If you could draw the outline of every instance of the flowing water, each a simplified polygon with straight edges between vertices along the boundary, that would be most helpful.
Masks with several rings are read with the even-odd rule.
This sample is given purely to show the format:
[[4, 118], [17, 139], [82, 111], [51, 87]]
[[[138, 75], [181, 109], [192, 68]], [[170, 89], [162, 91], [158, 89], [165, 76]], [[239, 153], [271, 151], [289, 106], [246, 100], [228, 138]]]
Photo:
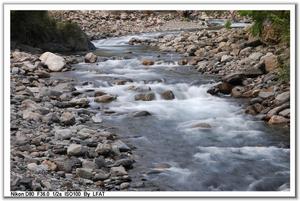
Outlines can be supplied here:
[[[266, 191], [289, 190], [290, 170], [290, 155], [288, 131], [281, 129], [267, 127], [265, 123], [245, 114], [243, 110], [243, 103], [228, 97], [216, 97], [205, 92], [214, 83], [213, 78], [201, 75], [192, 68], [176, 64], [180, 56], [173, 53], [163, 53], [154, 48], [139, 46], [129, 46], [128, 41], [133, 37], [137, 37], [150, 39], [163, 33], [156, 33], [105, 39], [93, 42], [97, 48], [96, 54], [111, 59], [93, 64], [81, 63], [75, 66], [75, 70], [63, 73], [64, 78], [68, 76], [78, 80], [77, 90], [83, 91], [98, 90], [117, 96], [117, 100], [107, 104], [94, 103], [93, 97], [89, 97], [91, 109], [103, 108], [95, 117], [105, 124], [115, 127], [118, 135], [128, 143], [136, 147], [133, 153], [137, 156], [134, 170], [129, 171], [135, 183], [144, 182], [144, 186], [140, 185], [138, 190], [148, 190], [147, 184], [151, 183], [158, 190], [176, 190], [213, 191], [217, 190], [236, 191], [246, 190], [255, 191]], [[138, 92], [131, 89], [133, 85], [141, 91], [151, 91], [155, 93], [155, 101], [136, 101], [134, 97]], [[175, 96], [175, 100], [163, 100], [160, 95], [165, 90], [171, 90]], [[147, 111], [153, 115], [150, 116], [135, 117], [131, 114], [138, 111]], [[142, 66], [141, 61], [146, 58], [155, 60], [155, 64], [151, 66]], [[123, 85], [116, 85], [112, 83], [119, 79], [130, 81]], [[80, 84], [87, 81], [87, 85]], [[107, 112], [102, 111], [112, 111], [115, 113]]]

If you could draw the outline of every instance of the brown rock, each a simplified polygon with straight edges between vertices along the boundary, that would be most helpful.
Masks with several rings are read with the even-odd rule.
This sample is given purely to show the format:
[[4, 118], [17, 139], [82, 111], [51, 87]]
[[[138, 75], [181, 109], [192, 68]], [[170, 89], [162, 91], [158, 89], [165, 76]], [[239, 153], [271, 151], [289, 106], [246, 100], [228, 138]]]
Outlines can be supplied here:
[[105, 92], [100, 91], [96, 91], [94, 95], [95, 97], [100, 96], [102, 96], [106, 94]]
[[264, 61], [265, 66], [265, 70], [266, 72], [270, 72], [278, 68], [279, 66], [279, 65], [278, 61], [277, 56], [276, 56], [272, 53], [268, 52], [270, 53], [268, 53], [260, 59], [263, 61]]
[[289, 122], [289, 119], [286, 118], [278, 115], [273, 115], [268, 122], [270, 124], [274, 124], [272, 125], [277, 124], [284, 124]]
[[73, 113], [69, 112], [64, 112], [61, 116], [60, 120], [62, 124], [67, 125], [74, 125], [76, 122], [75, 115]]
[[154, 61], [149, 59], [144, 59], [142, 62], [143, 65], [153, 65], [154, 63]]
[[101, 95], [103, 96], [99, 96], [95, 97], [94, 101], [100, 103], [108, 103], [116, 99], [116, 97], [109, 95]]
[[161, 92], [161, 97], [166, 100], [171, 100], [175, 98], [175, 97], [174, 93], [170, 90], [168, 90], [166, 91], [162, 93]]
[[56, 163], [48, 160], [45, 160], [41, 163], [47, 166], [49, 170], [55, 171], [57, 168], [57, 167]]
[[231, 95], [236, 98], [242, 97], [242, 95], [244, 91], [244, 87], [240, 86], [237, 86], [233, 88], [231, 92]]
[[197, 57], [193, 57], [189, 62], [190, 65], [197, 65], [200, 60], [201, 62], [201, 58]]
[[264, 108], [261, 104], [257, 103], [256, 102], [253, 106], [254, 110], [258, 113], [260, 113]]
[[193, 125], [192, 124], [192, 128], [209, 129], [211, 128], [211, 125], [207, 123], [197, 123]]
[[182, 59], [178, 61], [178, 65], [186, 65], [188, 62], [188, 60], [186, 59]]
[[95, 63], [97, 60], [97, 56], [91, 52], [90, 52], [86, 54], [84, 60], [86, 63]]
[[155, 94], [153, 93], [147, 93], [145, 94], [139, 94], [135, 95], [135, 100], [147, 101], [151, 101], [155, 99]]

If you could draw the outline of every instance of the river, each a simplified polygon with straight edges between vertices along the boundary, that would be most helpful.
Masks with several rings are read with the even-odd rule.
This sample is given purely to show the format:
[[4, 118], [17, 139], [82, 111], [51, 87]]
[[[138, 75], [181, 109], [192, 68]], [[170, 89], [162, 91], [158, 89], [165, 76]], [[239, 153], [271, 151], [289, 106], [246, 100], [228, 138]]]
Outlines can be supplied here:
[[[99, 90], [117, 96], [116, 100], [108, 104], [101, 104], [93, 102], [93, 97], [89, 97], [90, 107], [99, 112], [96, 117], [104, 124], [115, 128], [115, 132], [126, 142], [135, 147], [134, 152], [136, 162], [133, 169], [129, 172], [133, 180], [132, 190], [201, 191], [268, 191], [289, 190], [290, 170], [290, 160], [289, 137], [286, 130], [270, 127], [254, 117], [245, 114], [243, 101], [239, 101], [228, 96], [218, 97], [206, 93], [207, 89], [214, 84], [214, 77], [204, 76], [197, 72], [191, 67], [178, 65], [177, 61], [181, 58], [178, 54], [161, 52], [152, 47], [138, 46], [129, 46], [128, 41], [133, 37], [137, 37], [150, 39], [166, 33], [155, 33], [104, 39], [93, 42], [97, 48], [95, 52], [98, 56], [107, 57], [108, 60], [92, 64], [82, 63], [74, 65], [75, 71], [61, 73], [64, 77], [72, 77], [78, 81], [77, 90], [82, 91]], [[136, 101], [134, 97], [140, 92], [132, 90], [133, 86], [141, 91], [150, 91], [155, 93], [155, 101]], [[163, 100], [159, 94], [167, 90], [171, 90], [176, 97], [172, 100]], [[139, 117], [135, 117], [131, 114], [138, 111], [148, 111], [152, 115]], [[145, 66], [140, 63], [145, 58], [155, 60], [155, 64], [151, 66]], [[130, 81], [122, 85], [117, 85], [112, 82], [122, 79]]]

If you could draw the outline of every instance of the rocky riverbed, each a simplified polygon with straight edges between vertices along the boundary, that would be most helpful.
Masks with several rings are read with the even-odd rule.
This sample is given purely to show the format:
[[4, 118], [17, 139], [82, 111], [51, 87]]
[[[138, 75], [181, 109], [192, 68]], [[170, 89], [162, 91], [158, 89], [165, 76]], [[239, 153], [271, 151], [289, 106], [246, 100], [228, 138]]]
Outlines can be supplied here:
[[[11, 190], [192, 190], [289, 190], [289, 138], [288, 134], [290, 113], [289, 95], [289, 82], [280, 79], [280, 67], [289, 61], [289, 48], [283, 45], [269, 45], [260, 40], [249, 36], [246, 28], [230, 29], [203, 29], [207, 25], [203, 24], [201, 30], [177, 31], [125, 36], [92, 41], [97, 48], [95, 52], [84, 55], [62, 55], [50, 53], [37, 54], [12, 50], [11, 55]], [[115, 35], [129, 34], [130, 30]], [[128, 18], [122, 16], [120, 22]]]
[[[49, 79], [53, 72], [70, 70], [72, 64], [77, 63], [83, 57], [68, 56], [64, 57], [50, 53], [45, 53], [41, 56], [23, 52], [13, 51], [11, 55], [11, 191], [18, 191], [31, 190], [36, 191], [45, 190], [49, 191], [56, 190], [95, 190], [126, 190], [131, 180], [127, 172], [134, 162], [131, 152], [131, 148], [122, 141], [108, 128], [102, 126], [101, 122], [95, 116], [95, 111], [88, 109], [89, 101], [83, 93], [76, 90], [72, 79], [56, 80]], [[100, 92], [94, 92], [95, 96], [103, 97]]]
[[220, 82], [207, 91], [214, 95], [231, 95], [231, 97], [249, 99], [248, 105], [246, 109], [246, 113], [257, 116], [257, 117], [266, 121], [270, 124], [275, 124], [288, 125], [290, 116], [290, 103], [289, 105], [290, 92], [289, 81], [282, 79], [283, 66], [289, 65], [289, 47], [283, 44], [271, 45], [265, 43], [259, 39], [251, 37], [248, 33], [247, 28], [241, 29], [233, 29], [229, 30], [224, 28], [219, 30], [183, 31], [180, 35], [170, 34], [160, 38], [150, 40], [133, 38], [128, 42], [133, 45], [141, 45], [157, 46], [161, 51], [172, 52], [177, 52], [182, 54], [186, 57], [178, 61], [178, 64], [192, 66], [201, 73], [206, 74], [215, 75], [219, 78]]
[[[232, 16], [229, 11], [145, 11], [73, 11], [51, 11], [49, 14], [59, 21], [69, 21], [77, 23], [87, 34], [93, 40], [107, 37], [122, 36], [131, 34], [164, 31], [169, 31], [183, 29], [193, 29], [206, 28], [210, 25], [209, 20], [218, 18], [231, 19]], [[236, 16], [236, 19], [246, 21], [250, 21], [243, 17]]]

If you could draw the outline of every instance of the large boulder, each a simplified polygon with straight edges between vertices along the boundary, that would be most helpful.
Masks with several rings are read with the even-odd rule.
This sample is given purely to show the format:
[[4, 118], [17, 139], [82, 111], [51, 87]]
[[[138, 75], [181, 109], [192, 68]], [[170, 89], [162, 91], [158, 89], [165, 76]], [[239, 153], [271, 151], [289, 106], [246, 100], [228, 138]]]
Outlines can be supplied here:
[[97, 60], [97, 56], [91, 52], [90, 52], [86, 54], [84, 60], [86, 63], [95, 63]]
[[57, 55], [50, 52], [46, 52], [42, 54], [39, 59], [41, 60], [42, 64], [46, 65], [48, 68], [50, 70], [55, 72], [60, 71], [62, 70], [66, 63], [63, 57]]

